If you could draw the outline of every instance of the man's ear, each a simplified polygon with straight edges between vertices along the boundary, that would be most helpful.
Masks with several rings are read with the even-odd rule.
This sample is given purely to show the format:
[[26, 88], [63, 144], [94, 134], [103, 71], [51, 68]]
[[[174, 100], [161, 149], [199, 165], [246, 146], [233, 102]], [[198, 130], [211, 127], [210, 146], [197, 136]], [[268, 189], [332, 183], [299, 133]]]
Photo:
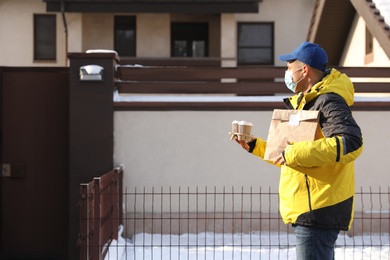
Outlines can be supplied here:
[[310, 73], [310, 69], [311, 69], [308, 65], [304, 64], [302, 67], [304, 76], [306, 76]]

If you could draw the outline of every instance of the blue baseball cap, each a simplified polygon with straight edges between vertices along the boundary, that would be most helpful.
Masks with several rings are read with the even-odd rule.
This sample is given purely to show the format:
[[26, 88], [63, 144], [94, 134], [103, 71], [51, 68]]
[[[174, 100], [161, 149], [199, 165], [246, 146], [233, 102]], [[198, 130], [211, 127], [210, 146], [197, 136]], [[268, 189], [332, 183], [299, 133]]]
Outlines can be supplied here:
[[325, 71], [328, 62], [328, 58], [326, 53], [325, 50], [318, 45], [310, 42], [304, 42], [293, 51], [290, 54], [280, 55], [279, 58], [281, 61], [285, 61], [298, 60], [312, 67], [322, 71]]

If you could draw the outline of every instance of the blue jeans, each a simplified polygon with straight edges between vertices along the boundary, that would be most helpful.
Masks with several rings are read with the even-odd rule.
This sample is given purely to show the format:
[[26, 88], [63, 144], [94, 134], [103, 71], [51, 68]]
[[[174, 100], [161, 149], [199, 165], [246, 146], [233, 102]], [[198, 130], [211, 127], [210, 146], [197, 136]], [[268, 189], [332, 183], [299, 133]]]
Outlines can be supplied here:
[[334, 253], [335, 243], [339, 234], [340, 230], [314, 228], [295, 225], [294, 226], [296, 238], [296, 252], [297, 260], [334, 260]]

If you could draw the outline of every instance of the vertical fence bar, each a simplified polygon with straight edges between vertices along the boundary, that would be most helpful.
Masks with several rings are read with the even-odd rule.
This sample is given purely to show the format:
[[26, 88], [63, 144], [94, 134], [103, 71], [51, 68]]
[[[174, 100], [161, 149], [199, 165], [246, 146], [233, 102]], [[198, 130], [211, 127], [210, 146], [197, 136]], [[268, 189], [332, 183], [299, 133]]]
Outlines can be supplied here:
[[[225, 205], [226, 205], [225, 201], [226, 197], [225, 199], [226, 192], [225, 191], [225, 185], [223, 188], [223, 192], [222, 196], [223, 200], [222, 220], [222, 246], [225, 247]], [[222, 253], [222, 258], [225, 258], [225, 249]]]
[[99, 254], [100, 256], [100, 243], [99, 245], [100, 237], [100, 195], [99, 180], [98, 178], [94, 178], [93, 183], [94, 183], [93, 188], [93, 218], [92, 220], [93, 224], [93, 228], [92, 233], [93, 231], [92, 242], [92, 246], [91, 251], [93, 260], [94, 259], [100, 259]]
[[[188, 185], [187, 187], [187, 249], [191, 248], [190, 247], [190, 229], [190, 211], [190, 189]], [[187, 250], [187, 259], [191, 258], [190, 257], [189, 254], [189, 250]]]
[[160, 198], [160, 211], [161, 221], [161, 225], [160, 230], [161, 228], [160, 237], [160, 251], [161, 257], [163, 254], [163, 211], [164, 213], [163, 207], [164, 203], [163, 202], [163, 187], [161, 187]]
[[88, 184], [81, 184], [80, 189], [80, 200], [79, 204], [80, 208], [80, 229], [78, 245], [79, 249], [79, 256], [80, 260], [87, 260], [89, 256], [88, 251], [88, 238], [89, 234], [88, 226], [89, 222], [88, 215], [88, 206], [87, 208], [88, 200]]
[[195, 231], [196, 237], [195, 241], [196, 255], [196, 260], [198, 260], [199, 254], [199, 249], [198, 251], [199, 245], [198, 243], [199, 239], [199, 193], [198, 186], [196, 186], [195, 201], [195, 212], [196, 216], [195, 223]]
[[231, 251], [232, 257], [233, 260], [234, 258], [234, 246], [235, 248], [234, 238], [235, 230], [234, 226], [235, 216], [234, 218], [235, 207], [234, 194], [235, 196], [234, 190], [234, 186], [232, 186], [231, 199], [231, 206], [232, 204], [231, 213], [231, 231], [232, 243], [232, 247], [233, 247]]
[[[151, 219], [152, 217], [151, 224], [151, 235], [152, 233], [151, 240], [151, 248], [155, 247], [154, 246], [154, 235], [153, 237], [154, 232], [154, 228], [155, 222], [154, 224], [155, 216], [155, 208], [154, 210], [155, 199], [154, 201], [155, 196], [154, 187], [152, 187], [152, 195], [151, 199], [152, 203], [151, 208]], [[152, 249], [151, 251], [151, 260], [155, 259], [154, 258], [154, 253]]]
[[[388, 205], [387, 209], [388, 219], [387, 217], [388, 223], [387, 222], [388, 227], [388, 234], [389, 234], [388, 238], [387, 245], [390, 245], [390, 185], [387, 190], [387, 205]], [[388, 259], [390, 259], [390, 249], [386, 252], [388, 252]]]
[[[128, 194], [127, 185], [125, 189], [124, 188], [124, 193], [120, 193], [120, 197], [122, 197], [120, 201], [123, 203], [123, 211], [121, 215], [122, 215], [121, 224], [123, 224], [124, 228], [130, 226], [128, 223], [129, 218], [127, 218], [127, 210], [128, 198]], [[128, 241], [126, 238], [125, 248], [125, 259], [127, 259], [128, 255]], [[123, 215], [124, 213], [126, 217], [125, 218], [126, 222], [124, 222]], [[123, 177], [123, 171], [122, 173], [121, 180]], [[123, 186], [122, 186], [121, 190], [123, 191]], [[122, 209], [122, 204], [120, 204], [121, 206], [121, 211]], [[122, 179], [121, 182], [123, 184]]]
[[146, 214], [145, 205], [146, 207], [145, 201], [146, 203], [145, 196], [145, 187], [143, 187], [142, 200], [142, 231], [143, 229], [142, 236], [142, 241], [144, 246], [142, 247], [143, 257], [144, 259], [145, 257], [145, 240], [146, 232], [145, 227], [146, 227], [145, 223], [146, 219]]
[[180, 260], [181, 250], [181, 219], [181, 187], [179, 187], [178, 204], [178, 235], [179, 235], [178, 240], [178, 259]]
[[250, 217], [249, 224], [250, 239], [249, 244], [250, 251], [251, 251], [249, 260], [253, 259], [252, 258], [252, 248], [253, 240], [252, 242], [253, 221], [252, 222], [253, 216], [253, 190], [251, 185], [250, 190], [250, 194], [249, 198], [250, 202], [249, 214]]
[[208, 209], [208, 190], [206, 185], [205, 190], [205, 211], [204, 228], [204, 240], [205, 238], [204, 245], [204, 249], [205, 259], [207, 256], [207, 249], [206, 251], [207, 243], [207, 234], [208, 218], [209, 214]]
[[169, 258], [172, 259], [172, 235], [171, 237], [172, 231], [172, 190], [170, 185], [169, 190], [169, 222], [169, 243]]
[[240, 248], [241, 250], [240, 255], [240, 259], [243, 259], [243, 216], [244, 198], [244, 187], [241, 187], [241, 201], [240, 218]]
[[136, 237], [137, 231], [137, 218], [136, 214], [137, 210], [137, 187], [134, 187], [134, 197], [133, 202], [134, 200], [133, 211], [133, 226], [134, 238], [133, 243], [134, 241], [134, 247], [133, 251], [134, 255], [134, 258], [137, 259], [137, 240], [137, 235]]
[[[268, 219], [269, 227], [273, 226], [272, 225], [271, 212], [271, 189], [272, 188], [268, 187], [268, 194], [267, 192], [268, 196]], [[271, 245], [271, 234], [269, 231], [268, 236], [268, 247], [271, 249], [272, 248]], [[269, 251], [269, 258], [271, 258], [271, 256], [270, 251], [271, 251], [270, 249]]]
[[118, 219], [119, 225], [121, 225], [123, 224], [123, 208], [122, 208], [124, 204], [123, 203], [123, 167], [119, 167], [121, 168], [117, 168], [118, 188], [118, 203], [119, 221]]
[[[217, 193], [216, 186], [214, 186], [213, 201], [214, 199], [213, 215], [213, 247], [215, 249], [216, 247], [216, 215], [217, 214], [216, 212], [217, 206], [216, 208], [217, 203], [216, 194]], [[214, 250], [213, 249], [213, 259], [216, 259], [215, 251], [217, 250]]]
[[107, 195], [111, 198], [109, 207], [110, 206], [111, 210], [109, 214], [111, 215], [109, 215], [111, 219], [110, 224], [111, 222], [110, 227], [112, 234], [112, 239], [118, 240], [118, 228], [120, 223], [119, 222], [119, 214], [120, 216], [119, 209], [119, 189], [118, 184], [119, 186], [118, 174], [117, 170], [113, 170], [113, 178], [109, 187], [109, 195]]

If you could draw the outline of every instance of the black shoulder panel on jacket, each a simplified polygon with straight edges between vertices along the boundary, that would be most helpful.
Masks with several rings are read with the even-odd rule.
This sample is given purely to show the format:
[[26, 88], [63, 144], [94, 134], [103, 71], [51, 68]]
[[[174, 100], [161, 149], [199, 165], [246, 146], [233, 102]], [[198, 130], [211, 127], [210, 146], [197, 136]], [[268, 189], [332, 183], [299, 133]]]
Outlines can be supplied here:
[[362, 135], [361, 130], [352, 115], [350, 108], [342, 97], [334, 93], [327, 93], [319, 96], [313, 100], [305, 106], [306, 109], [315, 110], [320, 110], [320, 123], [322, 131], [325, 137], [330, 137], [338, 135], [343, 136], [345, 140], [346, 144], [346, 153], [351, 152], [361, 147], [362, 143]]

